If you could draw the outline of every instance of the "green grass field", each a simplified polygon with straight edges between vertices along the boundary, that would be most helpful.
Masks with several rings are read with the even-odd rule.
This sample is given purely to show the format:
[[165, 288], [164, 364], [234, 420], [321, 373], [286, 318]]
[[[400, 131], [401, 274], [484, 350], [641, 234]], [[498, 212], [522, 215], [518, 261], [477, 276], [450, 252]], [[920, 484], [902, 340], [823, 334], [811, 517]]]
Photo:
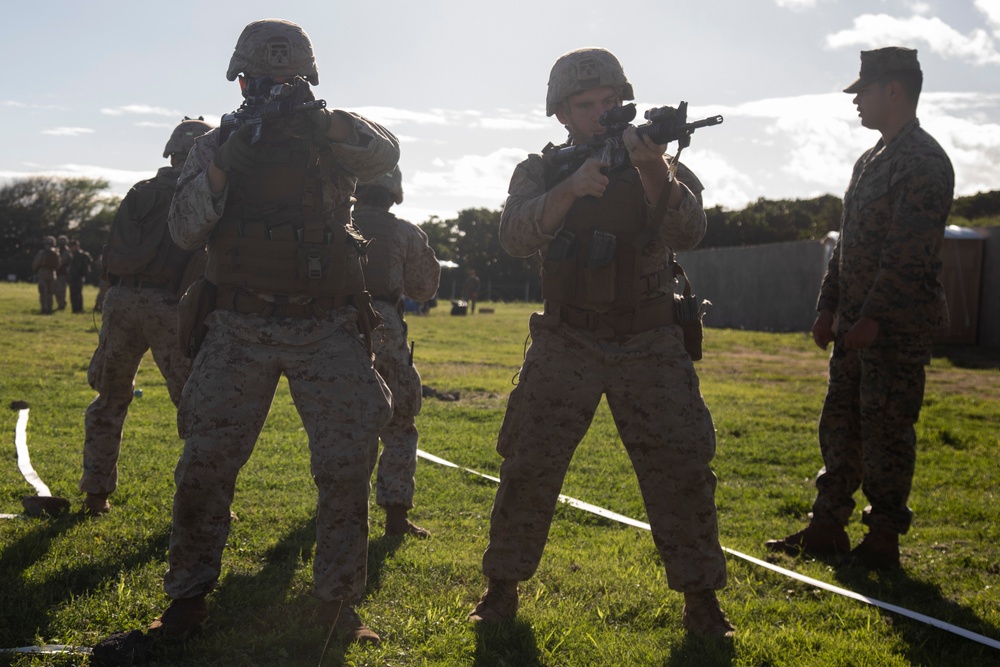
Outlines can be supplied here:
[[[729, 585], [719, 596], [738, 633], [731, 645], [687, 638], [679, 622], [683, 596], [668, 589], [650, 534], [567, 506], [559, 506], [539, 573], [521, 586], [522, 604], [516, 622], [478, 629], [464, 620], [484, 588], [479, 561], [486, 543], [494, 483], [466, 472], [420, 461], [414, 520], [434, 532], [432, 540], [389, 540], [382, 535], [382, 512], [373, 510], [367, 598], [358, 611], [385, 641], [377, 648], [331, 646], [320, 664], [324, 634], [309, 623], [315, 489], [309, 476], [306, 438], [283, 382], [255, 452], [240, 478], [220, 588], [209, 598], [211, 616], [202, 637], [155, 658], [158, 665], [606, 666], [610, 665], [867, 666], [1000, 665], [1000, 651], [950, 632], [799, 582], [730, 554]], [[19, 514], [21, 497], [34, 492], [19, 474], [13, 440], [17, 416], [9, 402], [23, 399], [31, 405], [27, 439], [34, 467], [55, 495], [71, 499], [73, 510], [62, 517], [0, 519], [0, 649], [45, 644], [91, 645], [117, 630], [143, 628], [168, 604], [161, 585], [166, 563], [175, 464], [182, 446], [164, 382], [147, 354], [135, 383], [144, 393], [134, 401], [126, 425], [113, 513], [95, 520], [82, 517], [79, 481], [85, 409], [94, 396], [85, 375], [98, 336], [92, 314], [40, 316], [34, 285], [0, 285], [0, 315], [3, 331], [0, 428], [5, 445], [0, 462], [0, 513]], [[1000, 505], [998, 501], [1000, 370], [959, 367], [937, 356], [929, 369], [925, 407], [918, 428], [918, 464], [911, 504], [916, 514], [913, 529], [902, 540], [903, 570], [876, 574], [827, 562], [776, 557], [774, 564], [1000, 641]], [[821, 463], [814, 430], [825, 391], [827, 355], [802, 334], [775, 334], [707, 329], [704, 360], [697, 365], [718, 432], [718, 502], [722, 543], [730, 549], [766, 560], [764, 541], [802, 528], [814, 495], [812, 481]], [[418, 422], [423, 450], [484, 474], [496, 475], [501, 461], [493, 448], [506, 400], [524, 351], [530, 305], [490, 304], [496, 313], [452, 318], [444, 307], [408, 320], [424, 384], [461, 395], [456, 403], [427, 398]], [[562, 493], [645, 522], [639, 490], [605, 404], [573, 461]], [[86, 656], [0, 653], [0, 665], [81, 665]], [[863, 534], [857, 516], [848, 530], [855, 541]]]

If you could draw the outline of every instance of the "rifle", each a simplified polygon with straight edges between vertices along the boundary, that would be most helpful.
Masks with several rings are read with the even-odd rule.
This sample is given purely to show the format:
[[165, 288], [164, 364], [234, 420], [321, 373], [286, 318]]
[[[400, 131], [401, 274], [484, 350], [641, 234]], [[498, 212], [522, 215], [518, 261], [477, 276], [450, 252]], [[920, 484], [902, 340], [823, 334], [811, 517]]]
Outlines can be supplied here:
[[249, 126], [250, 138], [249, 142], [252, 146], [262, 138], [264, 122], [289, 116], [295, 113], [326, 108], [326, 101], [314, 99], [307, 81], [301, 77], [295, 77], [291, 83], [276, 83], [271, 77], [248, 78], [244, 96], [244, 101], [236, 111], [223, 115], [220, 124], [220, 144], [225, 142], [231, 134]]
[[[561, 180], [577, 169], [582, 162], [596, 156], [609, 165], [608, 171], [612, 172], [631, 165], [627, 149], [624, 144], [623, 133], [635, 117], [636, 109], [634, 102], [604, 112], [599, 121], [607, 130], [584, 144], [574, 145], [543, 151], [547, 159], [557, 166], [557, 180]], [[678, 141], [678, 148], [672, 160], [677, 160], [681, 151], [690, 144], [690, 135], [698, 128], [722, 124], [723, 117], [718, 115], [687, 123], [687, 101], [682, 101], [677, 108], [667, 106], [649, 109], [643, 114], [648, 122], [635, 127], [639, 136], [649, 136], [656, 144], [666, 144], [673, 141]]]

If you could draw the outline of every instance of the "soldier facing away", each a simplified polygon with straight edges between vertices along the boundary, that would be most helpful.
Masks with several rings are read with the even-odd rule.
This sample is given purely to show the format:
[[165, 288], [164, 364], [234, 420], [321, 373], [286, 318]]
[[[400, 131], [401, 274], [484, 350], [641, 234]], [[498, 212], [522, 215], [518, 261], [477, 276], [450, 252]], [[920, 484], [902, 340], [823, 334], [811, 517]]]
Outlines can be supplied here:
[[[921, 409], [925, 383], [925, 365], [930, 362], [934, 332], [948, 322], [943, 288], [938, 279], [941, 263], [939, 256], [947, 219], [953, 201], [954, 175], [950, 160], [938, 143], [920, 127], [916, 111], [923, 78], [915, 49], [888, 47], [861, 52], [860, 76], [844, 92], [852, 94], [863, 126], [880, 132], [882, 138], [857, 160], [845, 196], [840, 234], [821, 287], [812, 333], [815, 344], [824, 349], [834, 342], [829, 364], [829, 385], [819, 424], [819, 440], [824, 466], [816, 478], [817, 493], [806, 529], [766, 544], [769, 550], [825, 556], [849, 554], [851, 562], [874, 569], [900, 566], [899, 535], [908, 531], [913, 515], [907, 504], [915, 467], [916, 437], [914, 427]], [[861, 517], [869, 532], [853, 551], [845, 528], [856, 506], [852, 495], [860, 488], [869, 502]]]
[[387, 535], [412, 535], [423, 538], [430, 537], [429, 531], [408, 521], [408, 513], [413, 507], [419, 433], [414, 418], [420, 412], [422, 399], [421, 381], [407, 343], [407, 326], [402, 316], [404, 295], [419, 302], [432, 298], [438, 288], [441, 268], [424, 232], [415, 224], [398, 218], [389, 211], [392, 205], [403, 203], [401, 171], [397, 168], [373, 181], [358, 184], [354, 222], [370, 242], [364, 271], [367, 290], [372, 296], [375, 309], [383, 320], [373, 339], [376, 368], [392, 393], [392, 418], [379, 434], [383, 447], [381, 457], [377, 457], [376, 503], [386, 511], [385, 531]]
[[[510, 395], [496, 448], [503, 458], [483, 566], [489, 587], [468, 618], [481, 623], [513, 618], [518, 606], [517, 583], [533, 576], [540, 561], [560, 489], [574, 451], [586, 433], [602, 395], [606, 397], [640, 484], [655, 543], [664, 565], [669, 587], [684, 594], [683, 625], [694, 634], [729, 638], [734, 632], [714, 593], [726, 585], [726, 561], [719, 542], [714, 494], [717, 479], [710, 466], [716, 447], [713, 421], [700, 393], [698, 378], [674, 315], [672, 249], [692, 249], [706, 232], [706, 216], [700, 199], [701, 183], [682, 164], [667, 162], [665, 148], [630, 127], [622, 134], [630, 160], [619, 170], [602, 173], [610, 165], [592, 157], [563, 179], [543, 155], [533, 154], [515, 168], [500, 223], [500, 243], [513, 256], [542, 255], [544, 312], [531, 315], [531, 343], [521, 368], [519, 384]], [[605, 132], [600, 115], [633, 98], [633, 89], [617, 59], [605, 49], [587, 48], [560, 56], [550, 72], [546, 108], [569, 130], [570, 144], [582, 144]], [[614, 250], [597, 266], [587, 258], [598, 243]]]
[[[379, 636], [363, 624], [354, 608], [365, 593], [371, 458], [377, 449], [378, 433], [391, 416], [388, 391], [373, 366], [370, 343], [375, 317], [364, 283], [361, 262], [365, 241], [350, 219], [357, 179], [371, 180], [391, 170], [399, 156], [397, 139], [380, 125], [348, 111], [314, 108], [263, 121], [258, 137], [249, 122], [223, 139], [218, 129], [199, 138], [183, 169], [169, 215], [170, 232], [181, 247], [193, 249], [209, 244], [205, 279], [192, 286], [185, 298], [201, 304], [205, 332], [179, 407], [178, 426], [185, 443], [177, 468], [168, 568], [163, 586], [172, 603], [148, 628], [155, 637], [177, 638], [191, 635], [209, 617], [206, 596], [217, 584], [230, 525], [230, 508], [238, 474], [251, 454], [272, 402], [280, 377], [284, 375], [308, 437], [312, 476], [318, 490], [313, 592], [320, 602], [315, 618], [344, 641], [379, 642]], [[238, 77], [244, 96], [255, 90], [283, 91], [319, 82], [311, 41], [300, 26], [276, 18], [248, 23], [238, 39], [226, 74], [230, 82]]]
[[[110, 512], [108, 496], [116, 490], [118, 481], [118, 463], [125, 419], [134, 395], [134, 380], [143, 357], [149, 349], [165, 381], [171, 400], [177, 405], [190, 370], [190, 361], [180, 348], [177, 330], [177, 306], [180, 297], [203, 266], [202, 253], [182, 249], [174, 243], [167, 228], [168, 211], [184, 161], [196, 138], [212, 128], [201, 120], [185, 119], [173, 130], [162, 155], [170, 160], [170, 166], [160, 168], [154, 178], [139, 182], [131, 188], [121, 203], [111, 226], [111, 236], [102, 253], [102, 278], [109, 286], [104, 298], [99, 342], [88, 368], [88, 383], [98, 394], [86, 410], [83, 455], [83, 472], [79, 487], [85, 494], [84, 509], [89, 516]], [[74, 299], [74, 310], [83, 308], [81, 296], [79, 303]]]
[[68, 281], [71, 309], [73, 313], [84, 313], [82, 290], [85, 280], [90, 272], [93, 261], [91, 255], [81, 247], [78, 241], [74, 240], [70, 245], [72, 257], [68, 271]]

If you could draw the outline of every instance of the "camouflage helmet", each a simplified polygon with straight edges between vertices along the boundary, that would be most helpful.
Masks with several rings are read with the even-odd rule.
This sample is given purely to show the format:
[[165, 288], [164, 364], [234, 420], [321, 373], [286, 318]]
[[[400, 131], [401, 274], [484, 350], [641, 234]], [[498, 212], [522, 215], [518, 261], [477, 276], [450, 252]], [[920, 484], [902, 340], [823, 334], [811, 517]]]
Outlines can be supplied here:
[[49, 235], [43, 236], [43, 245], [47, 247], [54, 247], [56, 244], [56, 237]]
[[605, 86], [611, 86], [622, 100], [634, 100], [633, 87], [627, 79], [620, 63], [611, 52], [601, 48], [591, 47], [571, 51], [561, 56], [554, 65], [549, 77], [546, 101], [546, 115], [551, 116], [555, 114], [557, 106], [564, 100], [573, 95], [589, 89]]
[[234, 81], [240, 72], [250, 77], [287, 77], [302, 76], [313, 85], [318, 85], [318, 73], [309, 37], [301, 27], [291, 22], [279, 19], [264, 19], [250, 23], [245, 27], [238, 40], [227, 71], [227, 80]]
[[185, 116], [183, 121], [174, 129], [164, 148], [163, 157], [167, 158], [174, 153], [185, 157], [193, 146], [195, 138], [204, 134], [214, 128], [200, 116], [195, 120]]
[[403, 199], [402, 181], [401, 172], [397, 165], [389, 172], [370, 181], [358, 182], [358, 189], [365, 187], [378, 187], [382, 188], [391, 194], [397, 206], [402, 203]]

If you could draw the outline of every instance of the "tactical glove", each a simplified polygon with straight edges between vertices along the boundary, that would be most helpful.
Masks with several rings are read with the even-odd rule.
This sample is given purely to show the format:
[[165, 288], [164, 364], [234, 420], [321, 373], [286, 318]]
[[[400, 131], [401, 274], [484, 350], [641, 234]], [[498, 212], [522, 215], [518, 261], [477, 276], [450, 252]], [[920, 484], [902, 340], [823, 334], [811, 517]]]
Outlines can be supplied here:
[[237, 172], [242, 173], [249, 173], [256, 163], [255, 149], [249, 145], [244, 128], [232, 134], [226, 142], [218, 148], [214, 156], [213, 161], [218, 168], [227, 173]]
[[331, 112], [325, 109], [313, 109], [313, 110], [297, 112], [280, 119], [278, 123], [281, 130], [290, 136], [306, 140], [312, 143], [321, 143], [326, 140], [326, 136], [331, 124]]

